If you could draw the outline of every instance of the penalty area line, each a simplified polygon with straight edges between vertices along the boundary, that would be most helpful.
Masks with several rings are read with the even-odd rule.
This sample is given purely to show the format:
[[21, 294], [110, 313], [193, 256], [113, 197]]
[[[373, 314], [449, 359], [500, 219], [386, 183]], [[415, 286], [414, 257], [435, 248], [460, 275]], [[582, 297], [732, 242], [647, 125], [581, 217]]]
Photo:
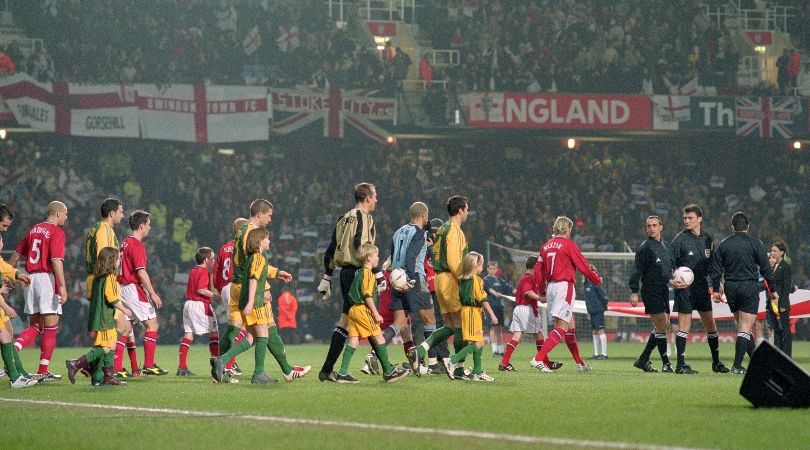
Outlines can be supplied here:
[[431, 434], [451, 437], [481, 439], [494, 441], [536, 444], [562, 445], [584, 447], [594, 447], [620, 449], [670, 450], [687, 450], [687, 447], [653, 445], [627, 442], [548, 437], [486, 432], [471, 430], [449, 429], [404, 426], [345, 421], [298, 418], [235, 413], [201, 411], [177, 409], [129, 406], [27, 399], [14, 399], [0, 397], [0, 402], [61, 407], [163, 414], [190, 417], [239, 419], [256, 421], [308, 426], [321, 426], [392, 432], [423, 434]]

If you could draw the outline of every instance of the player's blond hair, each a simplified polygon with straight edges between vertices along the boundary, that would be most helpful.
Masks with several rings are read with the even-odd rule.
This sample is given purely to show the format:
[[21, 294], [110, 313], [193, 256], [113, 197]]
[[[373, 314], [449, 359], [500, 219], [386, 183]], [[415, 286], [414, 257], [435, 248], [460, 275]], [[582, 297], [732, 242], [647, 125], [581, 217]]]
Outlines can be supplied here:
[[63, 213], [67, 211], [67, 206], [63, 202], [57, 201], [53, 201], [48, 204], [47, 211], [47, 216], [53, 216], [59, 213]]
[[573, 225], [573, 221], [569, 218], [565, 216], [558, 216], [555, 220], [552, 230], [552, 234], [556, 236], [563, 236], [572, 230]]
[[368, 257], [373, 254], [379, 252], [379, 249], [373, 244], [369, 242], [363, 244], [358, 248], [357, 253], [358, 260], [365, 263]]
[[237, 218], [233, 223], [233, 233], [235, 236], [240, 229], [248, 222], [248, 219], [244, 218]]
[[470, 279], [474, 275], [478, 273], [477, 267], [479, 262], [483, 264], [484, 259], [483, 255], [477, 252], [471, 252], [466, 255], [462, 261], [462, 272], [461, 279]]
[[424, 215], [428, 214], [428, 208], [426, 204], [422, 202], [414, 202], [409, 209], [409, 215], [412, 220], [418, 219]]

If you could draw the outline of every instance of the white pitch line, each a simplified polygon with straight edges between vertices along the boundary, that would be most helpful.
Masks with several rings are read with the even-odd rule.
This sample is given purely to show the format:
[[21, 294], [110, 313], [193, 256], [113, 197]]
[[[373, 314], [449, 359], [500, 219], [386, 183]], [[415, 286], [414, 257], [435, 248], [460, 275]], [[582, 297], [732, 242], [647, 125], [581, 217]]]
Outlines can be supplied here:
[[280, 423], [295, 425], [327, 426], [331, 427], [408, 433], [441, 435], [453, 437], [482, 439], [503, 442], [512, 442], [538, 444], [561, 445], [621, 449], [666, 450], [687, 450], [692, 448], [686, 447], [654, 445], [613, 441], [608, 441], [550, 437], [506, 434], [468, 430], [429, 428], [342, 421], [297, 418], [221, 412], [198, 411], [190, 410], [81, 403], [26, 399], [14, 399], [0, 397], [1, 402], [54, 406], [61, 407], [114, 410], [119, 411], [165, 414], [193, 417], [240, 419]]

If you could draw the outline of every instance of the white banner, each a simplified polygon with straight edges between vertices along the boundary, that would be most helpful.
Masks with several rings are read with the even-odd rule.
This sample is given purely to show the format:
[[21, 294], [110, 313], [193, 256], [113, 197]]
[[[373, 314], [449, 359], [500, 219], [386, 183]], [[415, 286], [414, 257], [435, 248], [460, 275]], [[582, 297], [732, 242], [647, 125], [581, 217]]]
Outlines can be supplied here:
[[266, 89], [262, 87], [229, 86], [179, 85], [160, 86], [140, 84], [136, 86], [142, 133], [143, 138], [204, 143], [216, 143], [268, 140], [269, 130], [268, 121], [269, 115]]
[[111, 84], [102, 85], [56, 82], [39, 83], [24, 72], [0, 79], [0, 93], [17, 121], [20, 125], [47, 131], [80, 136], [113, 137], [135, 137], [139, 136], [138, 119], [138, 112], [131, 89], [123, 85]]

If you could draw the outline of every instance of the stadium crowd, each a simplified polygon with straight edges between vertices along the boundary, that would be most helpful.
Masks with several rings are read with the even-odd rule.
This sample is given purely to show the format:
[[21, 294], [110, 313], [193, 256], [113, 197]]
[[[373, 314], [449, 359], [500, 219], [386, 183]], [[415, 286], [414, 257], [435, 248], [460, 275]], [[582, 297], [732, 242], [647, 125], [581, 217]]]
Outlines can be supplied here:
[[[44, 38], [44, 48], [23, 65], [19, 52], [8, 51], [23, 70], [35, 71], [37, 78], [92, 82], [139, 82], [292, 85], [393, 88], [396, 80], [404, 78], [410, 63], [420, 64], [420, 54], [395, 61], [353, 40], [345, 29], [337, 29], [324, 3], [316, 1], [242, 1], [212, 0], [131, 2], [112, 0], [94, 3], [53, 0], [13, 3], [14, 15], [32, 36]], [[678, 86], [698, 76], [703, 85], [735, 86], [738, 57], [724, 29], [710, 22], [705, 10], [697, 0], [670, 2], [659, 0], [649, 5], [631, 1], [601, 2], [536, 0], [508, 9], [505, 2], [453, 1], [421, 1], [416, 15], [423, 37], [437, 49], [459, 49], [461, 64], [445, 70], [433, 69], [432, 79], [448, 78], [462, 91], [533, 91], [659, 93], [668, 91], [664, 79]]]
[[[808, 210], [800, 199], [808, 196], [810, 164], [806, 156], [773, 147], [766, 151], [744, 151], [751, 144], [739, 143], [739, 157], [734, 160], [720, 157], [722, 150], [707, 150], [698, 146], [678, 149], [679, 161], [664, 161], [660, 155], [676, 155], [675, 148], [651, 148], [630, 143], [585, 143], [576, 151], [562, 150], [555, 141], [506, 148], [492, 165], [491, 146], [408, 142], [394, 152], [390, 147], [371, 144], [355, 147], [325, 146], [317, 141], [243, 147], [233, 155], [218, 154], [215, 148], [172, 143], [90, 140], [51, 135], [37, 136], [16, 135], [2, 144], [4, 157], [13, 162], [0, 168], [0, 197], [16, 212], [15, 224], [5, 236], [6, 250], [13, 249], [27, 227], [42, 219], [47, 202], [58, 198], [70, 207], [70, 218], [66, 226], [68, 248], [66, 262], [70, 297], [84, 299], [83, 235], [97, 221], [99, 201], [111, 195], [121, 199], [127, 212], [139, 207], [152, 212], [152, 231], [145, 241], [153, 282], [168, 307], [160, 316], [163, 337], [171, 342], [181, 333], [180, 320], [187, 271], [198, 246], [218, 247], [229, 239], [232, 219], [246, 214], [248, 200], [263, 195], [275, 204], [270, 262], [294, 275], [293, 284], [274, 286], [275, 297], [285, 288], [300, 298], [299, 335], [322, 339], [327, 336], [341, 303], [323, 302], [313, 293], [335, 217], [351, 202], [351, 187], [358, 179], [375, 183], [380, 200], [375, 216], [383, 256], [393, 231], [407, 221], [407, 207], [416, 199], [429, 204], [432, 217], [446, 217], [443, 206], [450, 195], [463, 192], [470, 200], [471, 215], [464, 227], [472, 249], [484, 251], [488, 240], [516, 248], [534, 250], [548, 236], [550, 224], [558, 214], [569, 214], [575, 221], [574, 237], [584, 251], [629, 251], [643, 238], [643, 217], [653, 212], [664, 217], [664, 236], [670, 238], [680, 227], [680, 209], [687, 201], [701, 204], [706, 215], [705, 226], [718, 240], [728, 234], [730, 213], [743, 209], [753, 218], [753, 234], [766, 242], [784, 238], [793, 257], [794, 277], [800, 286], [810, 287]], [[627, 300], [626, 280], [607, 280], [611, 301]], [[70, 314], [66, 312], [62, 340], [74, 339], [85, 322], [79, 319], [71, 328]], [[366, 163], [360, 166], [336, 156], [349, 150]], [[506, 263], [506, 279], [516, 280], [520, 273]], [[240, 173], [261, 173], [261, 181], [243, 177]], [[70, 308], [82, 308], [82, 302], [69, 302]], [[117, 232], [124, 237], [129, 232], [122, 226]]]

